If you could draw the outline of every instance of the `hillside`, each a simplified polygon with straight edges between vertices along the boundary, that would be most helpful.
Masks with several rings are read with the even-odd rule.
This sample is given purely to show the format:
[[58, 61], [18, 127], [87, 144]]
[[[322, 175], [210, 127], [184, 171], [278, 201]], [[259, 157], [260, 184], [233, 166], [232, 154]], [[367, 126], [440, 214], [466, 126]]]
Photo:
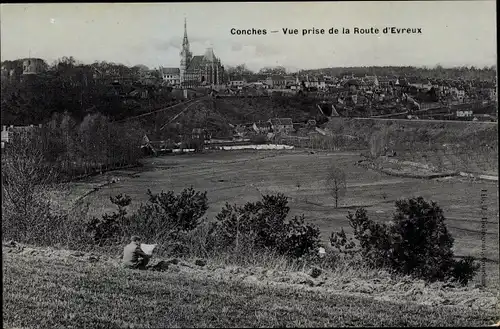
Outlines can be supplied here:
[[194, 102], [189, 108], [185, 106], [141, 118], [140, 121], [147, 131], [151, 132], [155, 131], [157, 125], [161, 126], [166, 123], [172, 121], [170, 125], [163, 130], [157, 138], [172, 137], [179, 133], [190, 133], [193, 128], [204, 128], [211, 131], [213, 137], [232, 137], [233, 131], [231, 125], [261, 121], [266, 121], [272, 118], [279, 117], [292, 118], [293, 122], [304, 122], [310, 119], [321, 119], [317, 105], [317, 100], [306, 97], [278, 97], [266, 98], [202, 98]]
[[381, 120], [336, 118], [324, 125], [325, 129], [335, 134], [352, 135], [358, 137], [366, 143], [372, 156], [377, 157], [389, 153], [395, 152], [394, 157], [400, 160], [412, 161], [429, 164], [441, 170], [463, 171], [498, 175], [498, 125], [456, 121], [442, 122]]
[[121, 268], [116, 258], [65, 250], [35, 249], [17, 245], [3, 248], [4, 270], [4, 328], [29, 327], [35, 323], [41, 328], [84, 326], [114, 328], [201, 327], [272, 327], [405, 326], [479, 326], [493, 323], [496, 298], [493, 293], [471, 288], [461, 288], [439, 284], [428, 285], [403, 279], [395, 281], [390, 276], [381, 274], [376, 277], [365, 274], [363, 278], [350, 271], [326, 273], [315, 279], [303, 272], [285, 271], [279, 267], [269, 268], [225, 266], [215, 261], [199, 266], [188, 260], [177, 260], [164, 272], [126, 270]]

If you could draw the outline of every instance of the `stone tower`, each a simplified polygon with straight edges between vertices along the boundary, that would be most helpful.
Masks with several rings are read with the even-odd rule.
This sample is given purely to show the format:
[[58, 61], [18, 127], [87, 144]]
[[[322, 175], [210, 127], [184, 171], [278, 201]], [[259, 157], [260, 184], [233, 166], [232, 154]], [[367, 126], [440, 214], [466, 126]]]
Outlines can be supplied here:
[[189, 43], [187, 33], [187, 24], [186, 19], [185, 17], [184, 28], [184, 34], [181, 52], [180, 53], [181, 58], [180, 65], [180, 83], [183, 84], [185, 80], [185, 75], [186, 71], [189, 66], [192, 57], [192, 53], [190, 51]]

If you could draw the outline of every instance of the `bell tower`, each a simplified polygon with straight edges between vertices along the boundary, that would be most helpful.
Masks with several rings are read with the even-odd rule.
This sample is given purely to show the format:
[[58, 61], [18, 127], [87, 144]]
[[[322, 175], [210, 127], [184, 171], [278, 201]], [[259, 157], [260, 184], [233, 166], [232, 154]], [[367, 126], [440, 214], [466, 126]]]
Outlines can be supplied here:
[[186, 71], [189, 66], [192, 57], [192, 53], [190, 51], [189, 43], [187, 33], [187, 24], [186, 19], [185, 17], [184, 24], [184, 34], [182, 46], [180, 54], [181, 58], [180, 63], [180, 81], [182, 85], [186, 79], [185, 78]]

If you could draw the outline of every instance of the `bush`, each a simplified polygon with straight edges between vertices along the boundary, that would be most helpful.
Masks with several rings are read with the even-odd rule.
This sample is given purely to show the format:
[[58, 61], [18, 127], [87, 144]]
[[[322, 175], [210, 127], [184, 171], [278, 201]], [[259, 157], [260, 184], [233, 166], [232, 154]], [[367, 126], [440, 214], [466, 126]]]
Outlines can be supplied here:
[[286, 220], [289, 210], [287, 198], [281, 194], [263, 196], [262, 200], [255, 203], [249, 202], [242, 207], [226, 205], [217, 216], [209, 231], [209, 241], [208, 245], [211, 250], [218, 250], [232, 248], [239, 252], [261, 250], [278, 252], [280, 254], [295, 257], [300, 257], [316, 250], [319, 245], [319, 230], [314, 226], [306, 224], [303, 216], [294, 218], [290, 220]]
[[184, 140], [181, 145], [181, 149], [194, 149], [196, 153], [197, 152], [202, 152], [204, 148], [204, 139], [202, 138], [190, 138], [185, 140]]
[[110, 198], [111, 202], [118, 206], [118, 211], [111, 214], [105, 214], [100, 218], [93, 217], [86, 225], [86, 231], [94, 243], [101, 246], [112, 244], [132, 235], [140, 235], [144, 240], [153, 241], [171, 248], [173, 253], [184, 254], [189, 251], [189, 241], [194, 238], [188, 233], [198, 227], [200, 220], [208, 208], [208, 201], [205, 192], [201, 193], [191, 188], [187, 188], [177, 195], [171, 191], [154, 194], [149, 190], [147, 191], [149, 198], [146, 204], [141, 204], [135, 213], [128, 215], [126, 209], [131, 203], [130, 197], [126, 195], [119, 195]]
[[144, 239], [148, 239], [160, 243], [171, 243], [173, 240], [179, 242], [182, 238], [184, 233], [194, 230], [201, 222], [201, 219], [208, 208], [208, 200], [205, 192], [196, 191], [191, 187], [183, 190], [181, 193], [176, 195], [173, 191], [163, 192], [154, 195], [150, 190], [147, 191], [149, 198], [146, 204], [141, 204], [137, 212], [130, 216], [127, 228], [129, 235], [134, 234], [141, 235]]
[[100, 218], [92, 217], [86, 225], [86, 231], [95, 243], [100, 246], [109, 244], [116, 241], [118, 238], [122, 238], [126, 230], [125, 227], [127, 224], [127, 212], [125, 208], [131, 204], [131, 197], [120, 194], [115, 197], [110, 197], [110, 201], [118, 207], [118, 211], [111, 214], [105, 214]]
[[266, 135], [252, 135], [250, 139], [251, 143], [259, 145], [260, 144], [266, 144], [268, 140]]
[[470, 256], [460, 261], [455, 261], [452, 249], [454, 241], [444, 222], [445, 218], [441, 208], [434, 202], [428, 203], [421, 197], [405, 200], [396, 201], [396, 212], [390, 225], [375, 222], [369, 219], [365, 209], [358, 209], [354, 215], [349, 213], [348, 217], [349, 223], [353, 230], [353, 235], [357, 243], [347, 239], [343, 230], [339, 233], [333, 233], [331, 237], [331, 245], [342, 251], [353, 249], [357, 244], [360, 252], [369, 265], [376, 267], [388, 267], [403, 275], [410, 275], [430, 281], [453, 279], [465, 285], [474, 276], [479, 267]]

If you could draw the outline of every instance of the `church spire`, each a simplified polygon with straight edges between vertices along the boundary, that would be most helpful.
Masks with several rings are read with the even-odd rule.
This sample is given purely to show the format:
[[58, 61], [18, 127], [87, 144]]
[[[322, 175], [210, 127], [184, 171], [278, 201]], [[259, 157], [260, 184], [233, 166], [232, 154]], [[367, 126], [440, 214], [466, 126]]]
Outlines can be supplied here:
[[183, 46], [187, 46], [189, 49], [189, 43], [187, 33], [187, 21], [185, 17], [184, 22], [184, 33], [183, 42]]

